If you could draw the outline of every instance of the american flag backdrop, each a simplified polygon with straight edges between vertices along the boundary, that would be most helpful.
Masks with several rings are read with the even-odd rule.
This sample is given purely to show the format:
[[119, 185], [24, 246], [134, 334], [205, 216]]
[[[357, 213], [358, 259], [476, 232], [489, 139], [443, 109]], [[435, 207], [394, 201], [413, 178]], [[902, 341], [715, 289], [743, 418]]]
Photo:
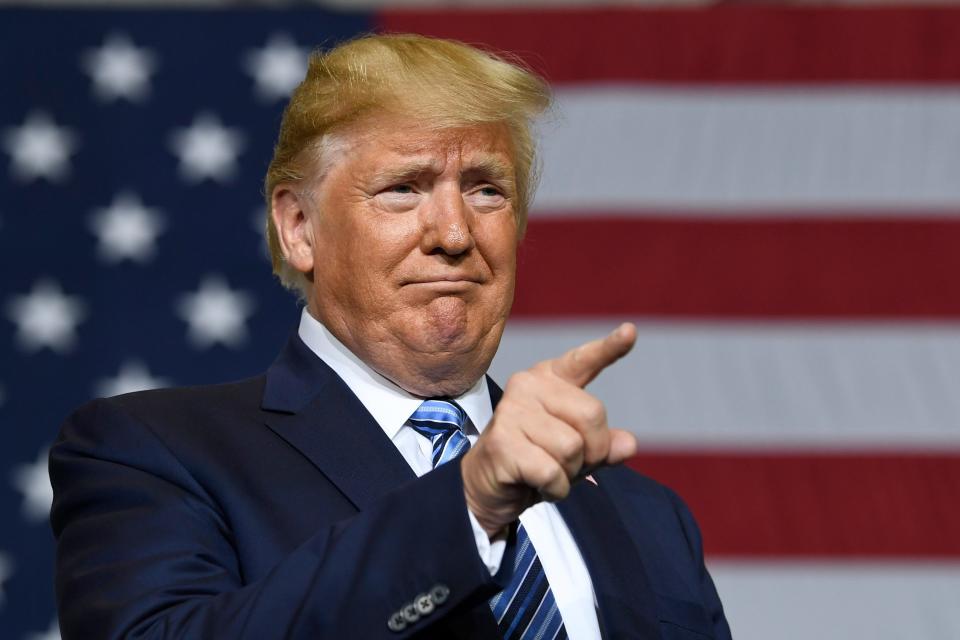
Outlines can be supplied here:
[[590, 387], [607, 402], [611, 423], [634, 430], [643, 451], [630, 465], [674, 487], [688, 501], [703, 529], [708, 558], [735, 637], [743, 640], [855, 638], [929, 640], [960, 637], [960, 9], [941, 7], [792, 7], [769, 5], [644, 9], [412, 10], [342, 13], [317, 10], [0, 10], [0, 532], [0, 639], [59, 639], [54, 613], [46, 451], [66, 413], [89, 398], [156, 386], [217, 382], [257, 374], [269, 364], [298, 319], [297, 304], [271, 277], [263, 246], [262, 182], [285, 97], [302, 76], [308, 49], [377, 28], [447, 36], [515, 53], [548, 78], [557, 90], [557, 108], [542, 124], [543, 177], [522, 252], [514, 316], [492, 371], [498, 380], [632, 318], [641, 328], [636, 350]]

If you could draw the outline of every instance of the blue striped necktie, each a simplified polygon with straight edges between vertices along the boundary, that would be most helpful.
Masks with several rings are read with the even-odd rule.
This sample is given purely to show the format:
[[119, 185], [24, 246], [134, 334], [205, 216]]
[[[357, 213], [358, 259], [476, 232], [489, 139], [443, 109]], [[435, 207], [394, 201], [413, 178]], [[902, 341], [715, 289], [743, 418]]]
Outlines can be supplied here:
[[[517, 549], [512, 577], [508, 585], [490, 601], [490, 606], [497, 621], [500, 632], [505, 640], [562, 640], [567, 637], [559, 610], [535, 549], [521, 523], [517, 530]], [[462, 429], [466, 421], [465, 412], [454, 402], [432, 399], [424, 401], [408, 420], [415, 431], [431, 440], [433, 448], [433, 466], [437, 467], [465, 453], [471, 446]]]

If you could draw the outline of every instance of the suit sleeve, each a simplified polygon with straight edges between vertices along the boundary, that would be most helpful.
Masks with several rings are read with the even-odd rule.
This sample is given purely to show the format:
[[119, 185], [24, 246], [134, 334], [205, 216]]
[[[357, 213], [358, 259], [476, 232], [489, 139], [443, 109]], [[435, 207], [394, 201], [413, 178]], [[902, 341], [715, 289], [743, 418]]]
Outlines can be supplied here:
[[731, 640], [731, 632], [718, 594], [712, 579], [704, 563], [704, 558], [701, 533], [695, 519], [687, 506], [677, 494], [668, 488], [664, 487], [677, 513], [691, 553], [693, 557], [699, 566], [698, 575], [701, 597], [713, 631], [714, 640]]
[[[478, 555], [464, 500], [458, 462], [449, 464], [395, 490], [372, 507], [315, 533], [259, 581], [245, 581], [231, 543], [231, 525], [212, 499], [152, 430], [108, 400], [91, 402], [68, 419], [50, 455], [50, 470], [55, 496], [51, 519], [57, 541], [56, 588], [63, 640], [139, 638], [244, 639], [403, 638], [431, 626], [453, 612], [478, 605], [500, 589], [504, 575], [491, 576]], [[430, 612], [398, 633], [386, 626], [393, 613], [438, 585], [449, 594]], [[417, 553], [427, 545], [445, 553]]]

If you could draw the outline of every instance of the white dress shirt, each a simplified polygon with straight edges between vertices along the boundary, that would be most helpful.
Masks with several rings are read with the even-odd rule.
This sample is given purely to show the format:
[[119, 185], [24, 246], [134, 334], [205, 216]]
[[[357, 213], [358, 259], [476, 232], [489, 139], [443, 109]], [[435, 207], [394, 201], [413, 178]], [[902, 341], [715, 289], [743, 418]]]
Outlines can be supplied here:
[[[418, 477], [432, 470], [432, 442], [408, 425], [407, 420], [424, 400], [410, 394], [373, 370], [348, 349], [304, 308], [299, 327], [299, 336], [310, 349], [336, 372], [367, 409], [390, 439]], [[591, 580], [582, 556], [565, 522], [554, 504], [542, 502], [523, 512], [519, 517], [536, 550], [552, 590], [568, 636], [573, 640], [600, 640], [600, 633], [595, 609], [596, 600]], [[465, 432], [472, 445], [493, 416], [493, 411], [485, 375], [469, 391], [455, 399], [469, 417]], [[499, 569], [505, 546], [505, 541], [491, 542], [474, 516], [468, 511], [480, 556], [492, 574]]]

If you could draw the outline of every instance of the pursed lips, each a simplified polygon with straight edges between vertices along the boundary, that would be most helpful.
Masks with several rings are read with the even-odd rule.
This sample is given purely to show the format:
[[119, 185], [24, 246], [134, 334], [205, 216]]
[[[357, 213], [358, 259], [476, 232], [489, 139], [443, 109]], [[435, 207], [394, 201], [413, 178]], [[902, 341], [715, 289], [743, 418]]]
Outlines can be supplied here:
[[427, 278], [422, 277], [406, 282], [403, 288], [415, 294], [425, 295], [431, 298], [435, 296], [443, 297], [448, 296], [458, 297], [463, 296], [473, 296], [483, 287], [483, 283], [478, 279], [460, 275], [445, 275]]
[[427, 277], [420, 277], [413, 279], [403, 281], [403, 285], [414, 284], [441, 284], [448, 283], [452, 284], [465, 283], [470, 283], [483, 284], [480, 278], [457, 274], [451, 274], [449, 275], [442, 275]]

